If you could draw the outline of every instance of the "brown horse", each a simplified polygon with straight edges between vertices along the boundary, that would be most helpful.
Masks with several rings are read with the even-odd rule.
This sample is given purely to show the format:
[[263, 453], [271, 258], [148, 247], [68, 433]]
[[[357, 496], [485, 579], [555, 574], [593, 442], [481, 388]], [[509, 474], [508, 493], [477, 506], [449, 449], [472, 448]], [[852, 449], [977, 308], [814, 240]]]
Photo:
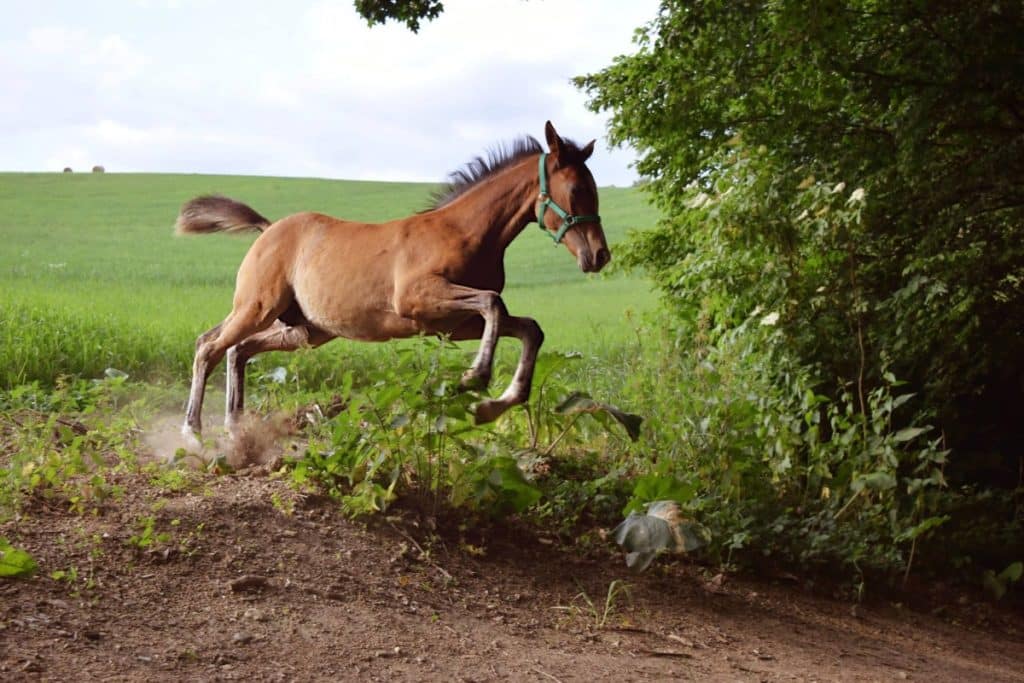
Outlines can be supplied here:
[[597, 272], [611, 259], [599, 218], [597, 186], [585, 163], [593, 152], [594, 140], [582, 148], [559, 136], [549, 121], [545, 128], [548, 152], [531, 136], [457, 171], [430, 211], [381, 224], [352, 223], [316, 213], [299, 213], [272, 223], [246, 205], [221, 196], [199, 197], [183, 205], [176, 226], [178, 234], [261, 230], [238, 270], [232, 312], [219, 324], [197, 338], [191, 389], [182, 433], [193, 440], [201, 432], [201, 411], [206, 382], [213, 368], [227, 355], [227, 395], [226, 426], [231, 431], [243, 409], [246, 361], [261, 352], [319, 346], [337, 337], [376, 341], [426, 334], [445, 334], [456, 340], [481, 339], [480, 349], [461, 382], [464, 388], [487, 388], [498, 336], [516, 336], [522, 341], [522, 353], [511, 384], [498, 398], [481, 401], [474, 410], [478, 422], [489, 422], [529, 397], [534, 365], [544, 334], [533, 318], [510, 316], [499, 294], [505, 285], [503, 258], [507, 246], [533, 220], [574, 255], [582, 272]]

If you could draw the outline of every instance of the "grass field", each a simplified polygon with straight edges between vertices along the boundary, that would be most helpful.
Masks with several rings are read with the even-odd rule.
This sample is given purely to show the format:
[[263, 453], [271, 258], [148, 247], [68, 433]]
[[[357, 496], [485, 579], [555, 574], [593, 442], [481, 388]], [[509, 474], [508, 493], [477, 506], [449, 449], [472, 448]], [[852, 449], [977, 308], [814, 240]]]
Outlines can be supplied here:
[[[215, 192], [238, 198], [272, 219], [305, 209], [357, 220], [378, 221], [407, 215], [425, 207], [433, 185], [418, 183], [389, 183], [253, 177], [141, 174], [2, 174], [0, 179], [0, 388], [36, 380], [47, 385], [60, 375], [99, 376], [110, 366], [143, 378], [186, 379], [195, 336], [221, 319], [229, 311], [235, 271], [253, 236], [174, 237], [171, 230], [181, 203], [198, 194]], [[582, 275], [570, 254], [530, 226], [508, 251], [506, 301], [512, 313], [535, 316], [547, 333], [546, 350], [576, 350], [597, 353], [633, 335], [626, 315], [650, 309], [655, 299], [644, 279]], [[601, 190], [601, 211], [610, 244], [622, 239], [628, 229], [651, 226], [658, 216], [636, 189], [608, 188]], [[338, 341], [323, 350], [315, 365], [323, 367], [339, 354], [361, 356], [376, 353], [377, 346]]]

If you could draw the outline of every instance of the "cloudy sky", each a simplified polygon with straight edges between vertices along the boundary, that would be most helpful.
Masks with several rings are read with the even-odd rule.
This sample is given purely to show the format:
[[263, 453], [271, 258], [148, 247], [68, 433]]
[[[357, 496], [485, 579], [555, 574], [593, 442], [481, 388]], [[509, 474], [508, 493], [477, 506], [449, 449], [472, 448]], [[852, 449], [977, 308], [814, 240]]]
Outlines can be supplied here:
[[602, 69], [618, 54], [633, 52], [633, 30], [655, 17], [658, 0], [445, 0], [446, 12], [414, 34], [394, 23], [369, 29], [348, 0], [237, 1], [209, 0], [46, 0], [7, 5], [0, 31], [0, 171], [58, 171], [67, 165], [81, 171], [100, 163], [110, 171], [222, 173], [364, 179], [440, 181], [450, 171], [493, 144], [527, 132], [542, 139], [544, 120], [551, 119], [562, 134], [580, 141], [602, 138], [591, 166], [600, 185], [627, 185], [635, 178], [630, 150], [609, 150], [603, 140], [607, 118], [586, 111], [585, 97], [570, 84], [570, 77]]

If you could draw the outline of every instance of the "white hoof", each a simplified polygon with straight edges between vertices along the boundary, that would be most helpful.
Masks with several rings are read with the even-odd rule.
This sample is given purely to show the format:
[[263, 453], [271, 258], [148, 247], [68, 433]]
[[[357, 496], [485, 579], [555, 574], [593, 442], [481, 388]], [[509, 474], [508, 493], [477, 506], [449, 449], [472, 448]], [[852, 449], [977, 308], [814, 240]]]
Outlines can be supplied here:
[[227, 438], [231, 441], [237, 441], [244, 431], [243, 424], [245, 418], [241, 415], [237, 415], [225, 419], [224, 426], [224, 431]]
[[186, 445], [186, 448], [197, 451], [202, 450], [203, 446], [200, 433], [194, 430], [188, 425], [184, 425], [181, 430], [181, 433]]

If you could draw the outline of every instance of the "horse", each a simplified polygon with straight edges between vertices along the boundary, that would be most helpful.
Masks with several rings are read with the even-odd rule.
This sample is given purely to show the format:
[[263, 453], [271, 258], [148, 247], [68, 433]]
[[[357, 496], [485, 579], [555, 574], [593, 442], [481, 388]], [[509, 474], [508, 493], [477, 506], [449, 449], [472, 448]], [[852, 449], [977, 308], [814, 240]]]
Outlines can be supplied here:
[[505, 284], [504, 250], [534, 220], [558, 244], [564, 244], [584, 273], [600, 271], [611, 258], [598, 211], [598, 190], [586, 162], [593, 152], [595, 140], [582, 147], [559, 135], [549, 120], [544, 127], [548, 150], [528, 135], [473, 161], [449, 176], [449, 183], [435, 195], [432, 208], [408, 217], [378, 224], [347, 221], [314, 212], [297, 213], [273, 222], [243, 203], [218, 195], [201, 196], [184, 203], [176, 222], [177, 234], [233, 233], [252, 229], [261, 233], [248, 250], [238, 270], [232, 308], [226, 319], [197, 338], [183, 436], [199, 444], [203, 395], [210, 373], [227, 356], [225, 428], [232, 435], [244, 408], [245, 366], [255, 354], [319, 346], [338, 337], [373, 342], [426, 334], [447, 336], [453, 340], [481, 339], [478, 352], [460, 382], [460, 389], [485, 390], [490, 383], [494, 352], [499, 337], [517, 337], [523, 346], [511, 383], [498, 398], [480, 400], [473, 409], [476, 423], [487, 423], [529, 398], [535, 362], [545, 335], [535, 319], [510, 315], [500, 295]]

